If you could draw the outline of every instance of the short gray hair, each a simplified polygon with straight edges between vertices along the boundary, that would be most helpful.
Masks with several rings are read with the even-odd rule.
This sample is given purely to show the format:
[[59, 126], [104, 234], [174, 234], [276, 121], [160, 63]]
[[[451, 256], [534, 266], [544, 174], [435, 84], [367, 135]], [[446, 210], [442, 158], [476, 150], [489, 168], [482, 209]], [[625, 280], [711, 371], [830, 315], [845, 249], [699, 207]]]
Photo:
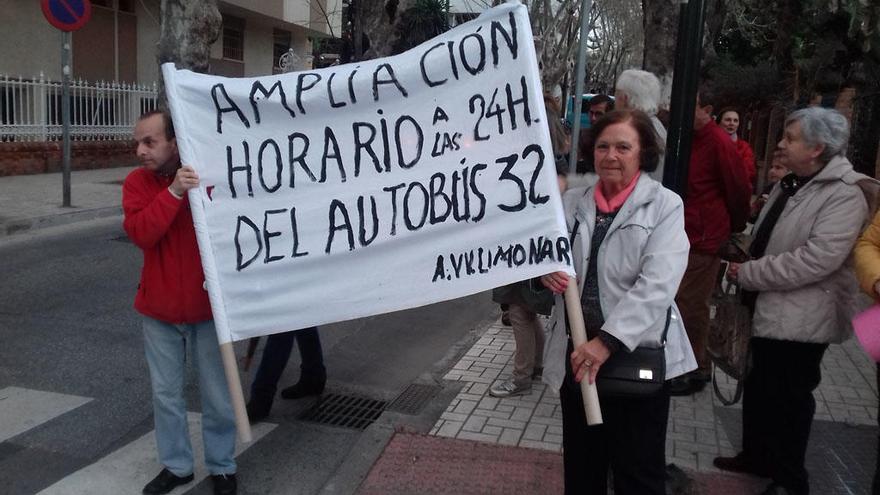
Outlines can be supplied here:
[[622, 72], [618, 78], [616, 84], [615, 89], [626, 95], [628, 108], [640, 110], [651, 116], [657, 114], [661, 91], [659, 80], [653, 73], [636, 69], [629, 69]]
[[793, 112], [785, 119], [785, 128], [795, 122], [799, 123], [803, 140], [810, 145], [823, 145], [824, 149], [818, 160], [826, 163], [836, 156], [843, 156], [847, 149], [850, 132], [849, 124], [846, 118], [836, 110], [818, 107], [808, 107]]

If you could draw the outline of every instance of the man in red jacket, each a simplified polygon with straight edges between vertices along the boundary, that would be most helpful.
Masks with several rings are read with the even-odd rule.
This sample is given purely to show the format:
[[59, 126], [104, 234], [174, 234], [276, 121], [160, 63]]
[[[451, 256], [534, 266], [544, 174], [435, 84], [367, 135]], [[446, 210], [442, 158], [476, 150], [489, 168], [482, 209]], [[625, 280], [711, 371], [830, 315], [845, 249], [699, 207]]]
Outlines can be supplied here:
[[709, 302], [720, 270], [719, 248], [729, 239], [731, 233], [744, 230], [749, 213], [751, 190], [746, 171], [730, 138], [712, 119], [712, 97], [707, 88], [701, 87], [698, 94], [693, 127], [694, 133], [688, 172], [688, 187], [684, 203], [685, 229], [691, 244], [688, 265], [676, 298], [698, 365], [698, 369], [684, 376], [673, 380], [671, 392], [680, 395], [693, 393], [702, 389], [712, 376], [706, 349], [710, 322]]
[[198, 371], [202, 410], [202, 429], [206, 467], [211, 474], [215, 494], [235, 494], [237, 490], [234, 455], [235, 439], [234, 417], [221, 359], [191, 214], [186, 192], [199, 184], [198, 176], [192, 167], [181, 165], [170, 115], [159, 110], [142, 115], [134, 130], [138, 158], [143, 166], [128, 174], [123, 186], [124, 228], [130, 239], [144, 252], [144, 263], [134, 306], [143, 316], [143, 333], [152, 386], [157, 449], [162, 471], [142, 489], [144, 494], [162, 494], [193, 480], [193, 456], [189, 436], [186, 406], [183, 393], [187, 350]]

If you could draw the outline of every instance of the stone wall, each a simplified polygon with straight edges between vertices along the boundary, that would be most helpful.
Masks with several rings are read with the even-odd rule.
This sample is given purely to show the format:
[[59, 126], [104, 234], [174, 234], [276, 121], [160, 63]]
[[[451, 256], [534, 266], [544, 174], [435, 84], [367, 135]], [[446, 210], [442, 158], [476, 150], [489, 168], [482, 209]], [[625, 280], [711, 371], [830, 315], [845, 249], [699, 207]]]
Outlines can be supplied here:
[[[0, 142], [0, 176], [35, 174], [61, 171], [62, 163], [62, 142]], [[136, 165], [134, 141], [76, 141], [71, 143], [71, 170], [107, 168]]]

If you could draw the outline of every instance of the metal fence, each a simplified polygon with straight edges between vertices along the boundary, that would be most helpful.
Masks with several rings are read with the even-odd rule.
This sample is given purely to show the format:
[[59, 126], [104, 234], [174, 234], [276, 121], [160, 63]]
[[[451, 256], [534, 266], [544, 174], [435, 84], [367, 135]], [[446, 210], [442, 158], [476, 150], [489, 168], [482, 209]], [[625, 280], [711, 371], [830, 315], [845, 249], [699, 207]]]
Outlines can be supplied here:
[[[132, 127], [141, 114], [156, 107], [157, 89], [156, 84], [149, 86], [110, 82], [91, 83], [83, 80], [76, 80], [71, 83], [70, 101], [71, 107], [71, 139], [80, 141], [131, 140]], [[60, 81], [49, 81], [41, 74], [38, 79], [11, 78], [0, 74], [0, 142], [28, 142], [54, 141], [62, 139], [62, 89]]]

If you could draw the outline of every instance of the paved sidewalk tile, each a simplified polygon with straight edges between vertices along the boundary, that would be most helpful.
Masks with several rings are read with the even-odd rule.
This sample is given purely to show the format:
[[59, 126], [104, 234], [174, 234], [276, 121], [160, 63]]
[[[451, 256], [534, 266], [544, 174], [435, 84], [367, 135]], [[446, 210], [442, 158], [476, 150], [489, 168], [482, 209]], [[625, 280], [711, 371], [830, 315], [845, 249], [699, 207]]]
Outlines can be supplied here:
[[[437, 436], [561, 452], [562, 424], [558, 394], [538, 381], [533, 381], [530, 393], [500, 400], [489, 396], [488, 390], [493, 384], [509, 378], [512, 372], [514, 344], [512, 329], [498, 323], [490, 327], [444, 378], [465, 384], [430, 432]], [[878, 403], [874, 364], [859, 347], [854, 338], [842, 344], [830, 346], [822, 363], [822, 381], [816, 392], [816, 434], [811, 436], [808, 467], [816, 470], [812, 484], [835, 493], [866, 493], [874, 454], [866, 446], [876, 444]], [[717, 456], [732, 456], [738, 451], [740, 441], [741, 403], [726, 408], [715, 396], [711, 384], [692, 397], [672, 397], [667, 438], [667, 461], [683, 468], [692, 475], [700, 493], [750, 493], [766, 485], [767, 481], [745, 476], [732, 476], [713, 467], [712, 460]], [[848, 437], [834, 428], [862, 428], [853, 431], [862, 439], [858, 445], [849, 441], [851, 453], [841, 454], [842, 439]], [[727, 396], [733, 396], [737, 383], [725, 375], [718, 374], [719, 389]], [[847, 462], [819, 462], [829, 454], [836, 460], [846, 456]], [[484, 374], [490, 365], [493, 373]]]

